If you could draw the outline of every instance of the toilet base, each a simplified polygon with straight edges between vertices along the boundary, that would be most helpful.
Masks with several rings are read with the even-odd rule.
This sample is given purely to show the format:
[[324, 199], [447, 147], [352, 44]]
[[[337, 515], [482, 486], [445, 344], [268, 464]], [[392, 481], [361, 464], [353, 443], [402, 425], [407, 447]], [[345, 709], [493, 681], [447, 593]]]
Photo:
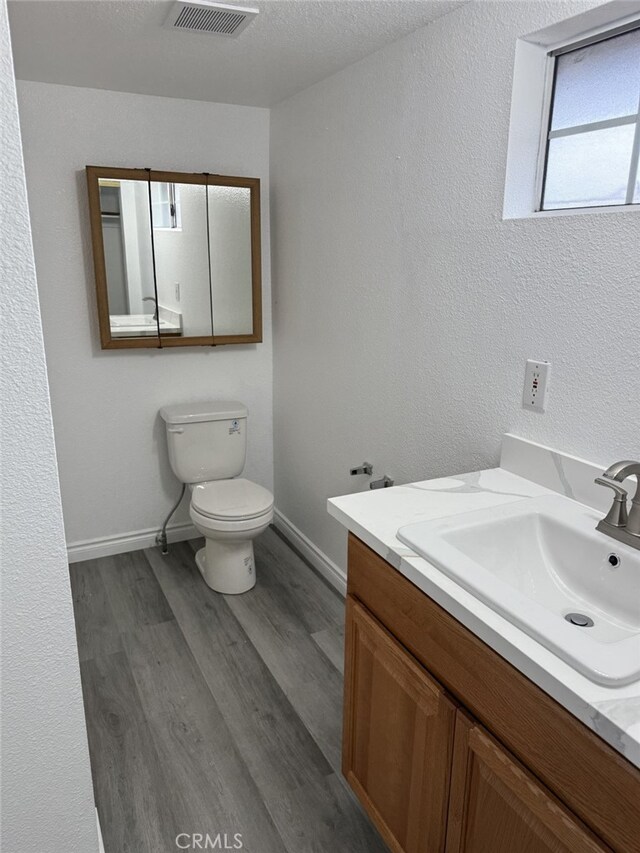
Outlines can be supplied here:
[[235, 541], [221, 541], [207, 538], [205, 546], [197, 552], [195, 557], [196, 563], [207, 585], [216, 592], [227, 594], [241, 594], [255, 587], [256, 577], [253, 543], [251, 540]]

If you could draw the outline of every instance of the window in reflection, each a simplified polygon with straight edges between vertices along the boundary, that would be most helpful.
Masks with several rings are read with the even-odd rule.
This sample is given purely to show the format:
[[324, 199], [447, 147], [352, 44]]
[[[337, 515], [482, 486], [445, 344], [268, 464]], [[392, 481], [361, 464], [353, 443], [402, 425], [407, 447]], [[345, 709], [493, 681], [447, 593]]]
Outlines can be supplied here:
[[152, 182], [151, 187], [151, 193], [153, 224], [154, 229], [180, 229], [182, 225], [181, 209], [179, 188], [174, 183]]

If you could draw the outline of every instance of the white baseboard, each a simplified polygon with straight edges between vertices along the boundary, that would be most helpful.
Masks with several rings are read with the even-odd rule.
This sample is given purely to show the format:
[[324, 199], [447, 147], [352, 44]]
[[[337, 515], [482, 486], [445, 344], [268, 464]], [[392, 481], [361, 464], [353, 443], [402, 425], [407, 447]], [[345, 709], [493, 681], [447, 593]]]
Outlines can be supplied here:
[[345, 572], [331, 560], [279, 510], [274, 509], [274, 525], [327, 581], [342, 595], [346, 595], [347, 580]]
[[97, 810], [96, 808], [96, 814], [97, 828], [99, 849], [98, 853], [105, 853], [103, 838], [101, 828], [100, 821]]
[[[72, 563], [90, 559], [94, 559], [155, 546], [158, 528], [152, 528], [125, 534], [75, 542], [67, 544], [68, 561]], [[167, 528], [167, 538], [170, 543], [196, 538], [200, 535], [191, 523], [185, 523]]]
[[[153, 528], [125, 534], [69, 543], [67, 547], [68, 559], [70, 563], [114, 555], [155, 546], [158, 529]], [[317, 571], [342, 595], [346, 595], [346, 573], [326, 555], [282, 513], [277, 508], [274, 512], [274, 525], [300, 552]], [[171, 526], [167, 530], [168, 543], [172, 543], [196, 538], [201, 536], [191, 523]]]

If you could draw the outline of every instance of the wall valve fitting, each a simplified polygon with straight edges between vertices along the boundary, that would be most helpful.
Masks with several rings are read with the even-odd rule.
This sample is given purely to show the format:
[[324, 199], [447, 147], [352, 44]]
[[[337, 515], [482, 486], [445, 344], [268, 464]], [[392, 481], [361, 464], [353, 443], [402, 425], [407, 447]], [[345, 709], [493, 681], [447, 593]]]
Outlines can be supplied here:
[[371, 489], [377, 489], [386, 488], [390, 487], [394, 485], [394, 480], [385, 475], [381, 479], [374, 481], [370, 482], [369, 487]]
[[350, 469], [350, 475], [352, 476], [364, 474], [371, 476], [373, 472], [373, 464], [365, 462], [361, 465]]

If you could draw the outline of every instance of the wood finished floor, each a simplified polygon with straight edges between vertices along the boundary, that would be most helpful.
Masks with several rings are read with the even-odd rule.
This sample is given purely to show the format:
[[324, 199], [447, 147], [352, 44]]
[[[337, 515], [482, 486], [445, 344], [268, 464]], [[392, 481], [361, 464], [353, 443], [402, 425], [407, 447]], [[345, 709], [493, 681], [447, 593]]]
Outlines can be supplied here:
[[201, 542], [173, 544], [167, 557], [152, 549], [74, 564], [70, 567], [95, 796], [107, 853], [162, 853], [175, 850], [178, 833], [226, 834], [231, 845], [234, 833], [241, 833], [245, 853], [383, 853], [387, 850], [340, 775], [343, 619], [344, 603], [271, 528], [255, 542], [258, 583], [252, 592], [239, 596], [222, 596], [208, 589], [195, 566], [193, 551]]

